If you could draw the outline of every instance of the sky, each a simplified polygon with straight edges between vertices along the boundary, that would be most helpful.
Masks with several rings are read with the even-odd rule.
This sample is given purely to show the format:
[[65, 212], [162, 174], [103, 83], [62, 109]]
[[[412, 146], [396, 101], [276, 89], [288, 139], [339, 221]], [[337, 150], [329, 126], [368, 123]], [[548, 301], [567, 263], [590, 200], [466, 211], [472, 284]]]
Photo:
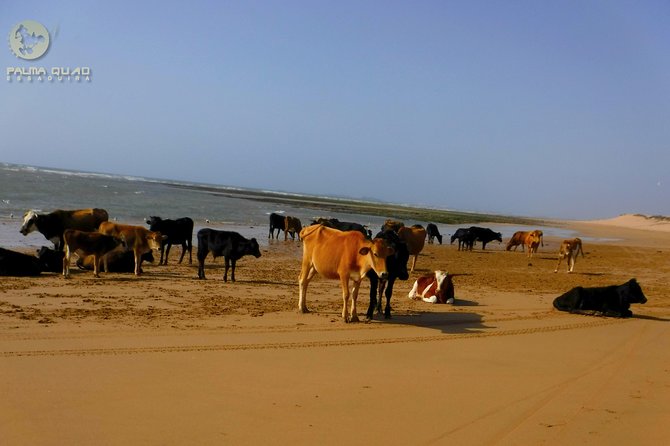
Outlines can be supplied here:
[[394, 203], [521, 216], [574, 219], [610, 218], [626, 213], [670, 216], [670, 4], [667, 0], [463, 1], [270, 0], [262, 1], [0, 1], [0, 30], [6, 40], [15, 24], [33, 19], [50, 30], [50, 50], [38, 60], [19, 60], [5, 44], [0, 49], [0, 65], [6, 74], [8, 67], [91, 68], [90, 82], [0, 80], [0, 162], [322, 195], [381, 200]]

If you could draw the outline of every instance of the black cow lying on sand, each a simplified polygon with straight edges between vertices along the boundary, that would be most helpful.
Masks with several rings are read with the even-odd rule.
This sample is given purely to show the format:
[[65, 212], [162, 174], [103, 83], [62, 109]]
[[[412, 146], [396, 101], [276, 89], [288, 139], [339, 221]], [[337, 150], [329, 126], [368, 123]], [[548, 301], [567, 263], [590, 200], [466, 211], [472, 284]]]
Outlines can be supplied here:
[[38, 276], [41, 272], [39, 261], [36, 257], [2, 248], [0, 248], [0, 276]]
[[58, 251], [49, 248], [43, 245], [36, 253], [36, 257], [38, 258], [42, 271], [43, 272], [50, 272], [61, 273], [63, 269], [63, 259], [65, 254], [64, 251]]
[[603, 316], [618, 317], [629, 317], [633, 315], [629, 308], [631, 303], [646, 303], [647, 300], [642, 291], [640, 286], [635, 279], [632, 279], [621, 285], [585, 288], [583, 287], [576, 287], [564, 294], [556, 298], [553, 302], [554, 307], [559, 310], [573, 313], [590, 314], [602, 314]]

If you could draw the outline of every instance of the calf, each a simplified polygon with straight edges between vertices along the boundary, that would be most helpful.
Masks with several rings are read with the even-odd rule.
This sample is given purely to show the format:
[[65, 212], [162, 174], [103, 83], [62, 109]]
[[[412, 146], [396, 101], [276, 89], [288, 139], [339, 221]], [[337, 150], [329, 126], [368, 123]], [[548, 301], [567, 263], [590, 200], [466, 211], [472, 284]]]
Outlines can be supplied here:
[[409, 276], [407, 269], [407, 264], [410, 255], [406, 245], [393, 230], [388, 230], [377, 233], [376, 238], [386, 240], [389, 246], [394, 252], [386, 258], [386, 269], [388, 274], [386, 279], [379, 279], [375, 271], [371, 269], [366, 275], [370, 281], [370, 304], [366, 316], [370, 321], [373, 317], [375, 307], [379, 315], [382, 311], [382, 295], [385, 294], [386, 298], [386, 305], [384, 313], [384, 317], [387, 319], [391, 318], [391, 310], [390, 301], [392, 296], [394, 283], [396, 279], [407, 280]]
[[132, 250], [134, 255], [135, 265], [134, 271], [136, 276], [142, 275], [141, 263], [143, 254], [149, 252], [153, 249], [160, 250], [161, 244], [166, 236], [156, 231], [152, 231], [140, 226], [112, 223], [114, 222], [102, 222], [99, 228], [100, 233], [117, 237], [123, 241], [127, 250]]
[[211, 252], [214, 258], [223, 256], [225, 260], [225, 268], [223, 278], [224, 282], [227, 282], [227, 276], [229, 268], [231, 268], [231, 281], [235, 282], [235, 273], [236, 261], [246, 255], [252, 255], [258, 259], [261, 255], [259, 244], [255, 238], [248, 240], [238, 233], [229, 231], [221, 231], [208, 228], [204, 228], [197, 233], [198, 245], [197, 257], [199, 265], [198, 270], [198, 275], [199, 279], [206, 279], [204, 266], [207, 255]]
[[[95, 277], [99, 277], [99, 270], [100, 262], [104, 260], [105, 254], [114, 249], [123, 242], [115, 237], [95, 232], [87, 232], [70, 229], [66, 229], [63, 235], [65, 246], [65, 255], [63, 259], [63, 277], [69, 278], [69, 267], [72, 253], [76, 253], [80, 258], [89, 255], [93, 255], [93, 269]], [[105, 263], [105, 271], [107, 267]]]
[[[346, 323], [358, 321], [356, 303], [361, 282], [369, 270], [374, 270], [380, 279], [387, 279], [386, 258], [394, 252], [385, 240], [377, 238], [373, 240], [368, 239], [358, 231], [340, 231], [321, 225], [312, 225], [303, 229], [300, 234], [303, 245], [303, 255], [299, 280], [299, 297], [298, 308], [300, 312], [304, 313], [308, 312], [306, 301], [307, 286], [316, 273], [328, 279], [339, 279], [343, 298], [342, 317]], [[353, 286], [351, 290], [351, 305], [349, 313], [347, 309], [350, 298], [349, 281], [353, 280]]]
[[160, 248], [160, 256], [159, 265], [167, 265], [167, 261], [170, 249], [173, 244], [181, 244], [182, 250], [178, 263], [181, 264], [185, 254], [188, 250], [189, 256], [189, 264], [192, 264], [192, 242], [194, 223], [192, 219], [188, 217], [179, 218], [175, 220], [167, 219], [163, 219], [157, 216], [151, 216], [146, 222], [150, 227], [150, 231], [159, 232], [166, 238], [162, 241]]
[[580, 238], [575, 238], [573, 239], [569, 239], [563, 240], [559, 249], [558, 258], [558, 262], [554, 272], [558, 272], [558, 269], [562, 260], [566, 258], [568, 273], [571, 273], [573, 271], [577, 256], [581, 252], [583, 258], [584, 256], [582, 247], [582, 243]]
[[[123, 246], [119, 246], [106, 254], [103, 260], [104, 266], [106, 272], [118, 272], [123, 273], [134, 272], [134, 267], [135, 263], [134, 258], [134, 253], [125, 249]], [[76, 264], [79, 269], [86, 270], [90, 270], [94, 269], [95, 256], [89, 255], [77, 259]], [[147, 261], [151, 263], [154, 261], [152, 250], [141, 255], [142, 261]]]
[[42, 272], [38, 259], [34, 256], [29, 255], [6, 249], [0, 247], [0, 276], [37, 276]]
[[576, 287], [564, 294], [556, 298], [553, 302], [553, 306], [558, 310], [572, 313], [591, 314], [601, 314], [604, 316], [619, 317], [623, 318], [632, 316], [632, 312], [629, 309], [631, 303], [639, 303], [644, 304], [647, 300], [642, 291], [641, 287], [635, 279], [632, 279], [621, 285], [585, 288], [583, 287]]
[[535, 230], [530, 232], [525, 236], [524, 244], [527, 249], [527, 255], [530, 259], [537, 251], [539, 246], [542, 242], [542, 231]]
[[434, 239], [437, 238], [439, 244], [442, 244], [442, 236], [439, 231], [436, 225], [432, 223], [429, 223], [426, 228], [426, 232], [428, 237], [428, 241], [429, 245], [434, 243]]
[[302, 225], [300, 220], [296, 217], [286, 216], [284, 222], [285, 241], [289, 233], [294, 241], [295, 235], [298, 234], [298, 239], [300, 240], [299, 234], [302, 229]]
[[415, 282], [412, 289], [408, 295], [409, 299], [420, 300], [431, 303], [453, 304], [455, 299], [454, 294], [454, 288], [452, 278], [447, 272], [437, 270], [431, 275], [420, 276]]
[[473, 226], [469, 227], [469, 234], [473, 235], [475, 241], [482, 241], [482, 249], [485, 250], [486, 244], [492, 241], [497, 241], [502, 242], [502, 234], [499, 232], [495, 232], [489, 228], [485, 228]]

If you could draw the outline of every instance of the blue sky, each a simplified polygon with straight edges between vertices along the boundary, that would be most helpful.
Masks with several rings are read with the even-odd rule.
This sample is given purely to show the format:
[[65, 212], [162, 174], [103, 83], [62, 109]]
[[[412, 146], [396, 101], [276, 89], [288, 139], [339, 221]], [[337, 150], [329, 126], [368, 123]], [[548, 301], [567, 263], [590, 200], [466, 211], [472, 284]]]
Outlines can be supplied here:
[[19, 60], [6, 48], [0, 51], [1, 67], [90, 67], [93, 74], [90, 83], [0, 81], [0, 162], [6, 162], [324, 195], [374, 198], [391, 202], [518, 215], [575, 219], [604, 218], [627, 213], [670, 214], [670, 4], [666, 1], [294, 1], [153, 2], [0, 2], [0, 29], [6, 39], [12, 27], [23, 20], [37, 20], [49, 29], [52, 43], [46, 56], [34, 61]]

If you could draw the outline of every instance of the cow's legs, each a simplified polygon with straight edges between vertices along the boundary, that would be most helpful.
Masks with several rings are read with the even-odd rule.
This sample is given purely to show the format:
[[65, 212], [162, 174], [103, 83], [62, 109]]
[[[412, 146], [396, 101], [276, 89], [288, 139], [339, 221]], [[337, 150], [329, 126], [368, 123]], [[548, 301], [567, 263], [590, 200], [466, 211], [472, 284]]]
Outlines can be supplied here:
[[415, 267], [416, 262], [418, 257], [418, 254], [414, 255], [410, 272], [413, 272]]
[[[390, 303], [392, 295], [395, 277], [386, 282], [386, 288], [385, 292], [386, 300], [386, 304], [384, 314], [385, 319], [391, 319], [391, 308]], [[381, 311], [381, 305], [379, 309]], [[381, 298], [381, 293], [380, 296]]]
[[63, 258], [63, 276], [66, 278], [70, 277], [69, 276], [69, 269], [71, 254], [69, 247], [66, 246], [65, 255]]
[[178, 263], [181, 264], [182, 262], [187, 249], [187, 245], [185, 241], [181, 244], [182, 246], [182, 252]]
[[94, 270], [94, 277], [99, 278], [99, 266], [102, 260], [97, 254], [94, 254], [93, 256]]
[[359, 320], [357, 313], [357, 306], [356, 306], [359, 289], [362, 281], [362, 278], [357, 281], [354, 281], [350, 297], [351, 303], [351, 308], [349, 322], [358, 322]]
[[298, 310], [303, 313], [308, 313], [309, 311], [306, 304], [306, 295], [307, 289], [309, 282], [313, 277], [316, 273], [316, 269], [308, 262], [303, 262], [301, 272], [299, 278], [299, 299]]
[[141, 255], [138, 250], [135, 250], [134, 253], [135, 266], [135, 270], [134, 272], [136, 276], [140, 276], [142, 272], [141, 269]]
[[560, 266], [562, 259], [562, 257], [559, 253], [558, 262], [554, 272], [557, 273]]
[[161, 262], [159, 265], [162, 263], [163, 265], [167, 265], [167, 262], [169, 254], [170, 249], [172, 245], [169, 243], [167, 243], [165, 247], [165, 255], [163, 258], [163, 252], [161, 252]]

